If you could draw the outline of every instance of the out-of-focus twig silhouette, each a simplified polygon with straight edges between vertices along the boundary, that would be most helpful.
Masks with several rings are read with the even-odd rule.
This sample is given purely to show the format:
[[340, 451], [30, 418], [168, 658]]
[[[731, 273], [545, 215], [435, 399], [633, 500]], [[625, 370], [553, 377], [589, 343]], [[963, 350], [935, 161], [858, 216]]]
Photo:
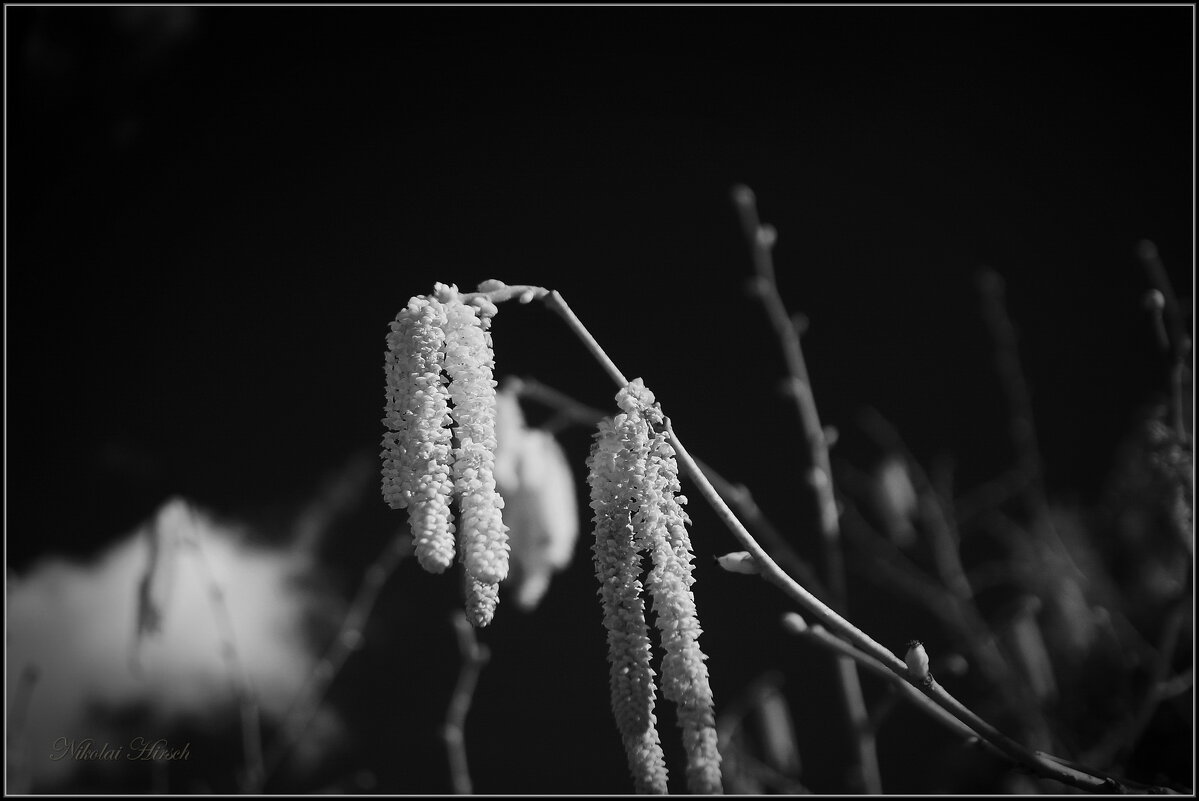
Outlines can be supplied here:
[[1169, 417], [1178, 437], [1185, 445], [1189, 438], [1185, 427], [1183, 393], [1183, 385], [1191, 350], [1192, 343], [1184, 321], [1181, 307], [1156, 246], [1152, 241], [1144, 240], [1138, 244], [1137, 253], [1159, 302], [1151, 305], [1156, 314], [1160, 341], [1169, 354], [1171, 362], [1170, 372]]
[[[800, 328], [787, 310], [777, 286], [773, 258], [773, 246], [777, 239], [776, 229], [760, 222], [754, 192], [747, 186], [739, 185], [733, 188], [733, 200], [739, 214], [744, 235], [749, 243], [755, 274], [750, 287], [763, 306], [782, 349], [788, 372], [788, 395], [792, 399], [803, 433], [810, 466], [807, 475], [819, 512], [820, 532], [825, 561], [825, 577], [828, 587], [827, 601], [834, 608], [846, 611], [848, 602], [846, 579], [838, 509], [834, 492], [828, 437], [821, 423], [800, 339]], [[876, 747], [855, 664], [851, 659], [837, 658], [835, 662], [843, 703], [849, 723], [855, 752], [857, 786], [851, 789], [871, 794], [882, 793], [882, 787]]]
[[461, 661], [459, 676], [451, 697], [442, 731], [450, 767], [450, 776], [454, 794], [471, 794], [473, 790], [465, 743], [465, 722], [470, 709], [480, 673], [490, 659], [490, 652], [486, 645], [480, 644], [477, 640], [474, 628], [461, 610], [455, 610], [452, 618], [457, 638]]
[[399, 566], [412, 552], [412, 537], [402, 532], [394, 535], [368, 567], [338, 631], [290, 709], [280, 730], [280, 737], [267, 762], [267, 778], [273, 777], [316, 716], [332, 683], [352, 654], [363, 646], [365, 625], [377, 602], [380, 592]]
[[260, 791], [265, 778], [259, 707], [253, 686], [237, 645], [233, 615], [230, 610], [224, 589], [217, 577], [202, 540], [199, 527], [194, 524], [194, 510], [187, 504], [185, 511], [192, 523], [188, 528], [188, 541], [195, 550], [209, 588], [209, 599], [221, 644], [221, 654], [226, 663], [241, 713], [244, 771], [240, 783], [246, 793], [256, 793]]

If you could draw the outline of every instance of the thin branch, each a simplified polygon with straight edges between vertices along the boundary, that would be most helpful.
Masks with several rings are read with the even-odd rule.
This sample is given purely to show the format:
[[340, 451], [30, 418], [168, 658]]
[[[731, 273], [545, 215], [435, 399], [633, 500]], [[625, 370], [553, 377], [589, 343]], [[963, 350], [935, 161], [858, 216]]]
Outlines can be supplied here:
[[464, 728], [480, 673], [490, 658], [489, 648], [478, 643], [474, 629], [461, 610], [456, 610], [452, 618], [462, 662], [458, 679], [448, 709], [442, 735], [447, 751], [450, 767], [453, 792], [457, 794], [473, 794], [465, 744]]
[[[758, 562], [763, 578], [777, 586], [829, 629], [906, 681], [911, 683], [1018, 764], [1036, 774], [1091, 792], [1109, 792], [1122, 789], [1122, 784], [1113, 778], [1080, 771], [1023, 747], [984, 721], [955, 699], [930, 677], [926, 683], [917, 685], [908, 678], [906, 663], [814, 596], [779, 567], [736, 517], [686, 450], [667, 416], [665, 428], [681, 466], [717, 514], [743, 546]], [[628, 384], [578, 318], [571, 313], [572, 327], [620, 389]], [[1170, 792], [1169, 788], [1151, 788], [1156, 791]], [[494, 289], [499, 282], [484, 282]], [[552, 296], [562, 301], [556, 291]]]
[[[904, 662], [811, 594], [783, 571], [752, 537], [715, 491], [673, 431], [670, 420], [666, 418], [665, 425], [680, 464], [699, 489], [701, 493], [746, 549], [757, 559], [764, 578], [782, 589], [805, 610], [838, 635], [860, 650], [876, 659], [902, 679], [911, 682]], [[1077, 788], [1095, 792], [1109, 792], [1113, 789], [1112, 778], [1085, 774], [1040, 756], [1016, 742], [980, 718], [946, 691], [930, 676], [928, 682], [913, 685], [1007, 755], [1013, 761], [1036, 774], [1057, 780]]]
[[962, 563], [960, 552], [960, 537], [951, 511], [946, 510], [932, 482], [903, 440], [895, 426], [873, 407], [864, 407], [859, 418], [862, 428], [880, 447], [897, 454], [904, 460], [909, 475], [919, 496], [926, 500], [929, 542], [937, 572], [950, 594], [959, 633], [964, 635], [987, 678], [1006, 695], [1016, 708], [1029, 733], [1044, 741], [1050, 739], [1049, 727], [1036, 700], [1004, 654], [975, 601], [975, 591]]
[[[982, 298], [983, 318], [993, 340], [996, 368], [1009, 405], [1009, 432], [1015, 451], [1018, 469], [1030, 478], [1030, 491], [1043, 498], [1043, 473], [1029, 390], [1020, 361], [1016, 331], [1006, 309], [1004, 281], [997, 271], [984, 268], [977, 277], [977, 285]], [[1032, 512], [1038, 505], [1034, 499]]]
[[557, 291], [535, 286], [525, 285], [509, 286], [495, 279], [481, 282], [476, 293], [467, 293], [462, 295], [463, 302], [469, 303], [478, 299], [484, 299], [494, 304], [518, 298], [520, 303], [527, 303], [533, 300], [541, 300], [552, 310], [564, 319], [567, 325], [616, 384], [621, 387], [627, 385], [628, 381]]
[[382, 589], [399, 566], [412, 553], [412, 541], [410, 536], [398, 534], [392, 538], [368, 567], [355, 595], [337, 632], [321, 660], [314, 668], [305, 685], [293, 703], [281, 728], [281, 738], [268, 758], [266, 778], [271, 779], [282, 766], [297, 742], [301, 739], [316, 716], [332, 683], [352, 654], [363, 647], [365, 626], [375, 606]]
[[869, 671], [895, 687], [902, 697], [964, 739], [978, 742], [1001, 757], [1002, 753], [985, 741], [981, 741], [975, 732], [877, 659], [863, 652], [831, 633], [820, 624], [810, 625], [798, 613], [786, 613], [781, 621], [785, 630], [840, 656], [852, 659]]
[[[826, 598], [830, 596], [810, 564], [795, 552], [785, 538], [765, 515], [754, 499], [750, 491], [743, 484], [730, 482], [709, 465], [696, 458], [697, 463], [724, 500], [737, 509], [739, 515], [780, 564], [818, 597]], [[536, 401], [552, 408], [579, 425], [593, 428], [607, 413], [586, 405], [567, 395], [534, 379], [511, 377], [505, 380], [505, 386], [512, 388], [518, 395]]]
[[995, 270], [985, 269], [978, 274], [977, 283], [982, 299], [983, 318], [993, 340], [997, 372], [1009, 406], [1009, 428], [1016, 455], [1016, 467], [1028, 477], [1023, 495], [1027, 513], [1030, 517], [1030, 530], [1033, 547], [1050, 549], [1079, 576], [1083, 575], [1060, 537], [1052, 520], [1044, 481], [1043, 464], [1038, 444], [1030, 393], [1020, 360], [1016, 331], [1006, 308], [1004, 280]]
[[744, 235], [749, 242], [756, 275], [753, 285], [756, 295], [762, 303], [782, 349], [788, 372], [791, 397], [804, 434], [806, 449], [812, 465], [809, 483], [815, 493], [819, 511], [821, 535], [826, 544], [827, 576], [834, 604], [840, 606], [845, 603], [844, 571], [839, 542], [838, 512], [834, 495], [826, 434], [819, 417], [800, 340], [800, 333], [786, 309], [777, 286], [772, 253], [777, 234], [772, 227], [760, 224], [754, 194], [748, 186], [740, 185], [733, 189], [733, 198], [741, 219]]
[[1177, 682], [1186, 686], [1188, 671], [1179, 677], [1169, 678], [1173, 668], [1174, 656], [1188, 616], [1192, 613], [1190, 598], [1191, 592], [1186, 594], [1167, 611], [1152, 662], [1153, 667], [1144, 696], [1137, 708], [1124, 726], [1113, 729], [1101, 743], [1089, 751], [1086, 758], [1104, 764], [1124, 765], [1149, 726], [1159, 705], [1173, 694], [1172, 683]]
[[[191, 543], [195, 549], [209, 589], [208, 593], [213, 615], [221, 642], [221, 655], [226, 663], [233, 689], [240, 708], [244, 767], [242, 782], [245, 792], [256, 793], [261, 790], [265, 777], [259, 709], [250, 678], [236, 643], [233, 616], [228, 605], [225, 592], [208, 557], [198, 526], [192, 526]], [[194, 513], [189, 506], [188, 511], [194, 518]]]
[[1186, 329], [1181, 307], [1170, 280], [1154, 243], [1146, 239], [1138, 244], [1138, 256], [1154, 289], [1160, 294], [1162, 320], [1167, 336], [1168, 349], [1171, 361], [1169, 411], [1173, 426], [1180, 441], [1186, 446], [1189, 441], [1185, 426], [1183, 402], [1183, 384], [1192, 344], [1191, 339]]
[[[753, 287], [766, 312], [782, 349], [790, 380], [790, 396], [794, 402], [811, 464], [807, 480], [815, 495], [820, 517], [820, 530], [826, 565], [826, 578], [830, 591], [826, 596], [834, 607], [847, 609], [848, 599], [843, 551], [826, 434], [820, 420], [801, 344], [801, 327], [787, 311], [776, 282], [772, 251], [777, 235], [775, 228], [760, 223], [754, 194], [748, 186], [740, 185], [733, 189], [733, 198], [741, 219], [744, 234], [750, 245], [756, 276]], [[875, 745], [856, 669], [852, 661], [838, 658], [837, 673], [843, 703], [850, 722], [862, 792], [878, 795], [882, 790]]]

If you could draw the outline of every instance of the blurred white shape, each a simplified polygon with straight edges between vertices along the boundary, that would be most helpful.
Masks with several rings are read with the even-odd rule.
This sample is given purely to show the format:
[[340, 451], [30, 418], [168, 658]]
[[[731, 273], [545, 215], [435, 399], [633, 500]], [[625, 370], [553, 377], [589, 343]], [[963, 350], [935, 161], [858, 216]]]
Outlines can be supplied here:
[[[55, 739], [107, 741], [117, 748], [132, 736], [96, 710], [146, 709], [147, 725], [166, 726], [179, 719], [206, 720], [238, 712], [211, 601], [212, 580], [197, 560], [198, 550], [184, 545], [192, 538], [203, 538], [205, 555], [232, 614], [233, 634], [242, 665], [263, 716], [281, 719], [315, 665], [304, 635], [311, 608], [319, 601], [294, 579], [312, 569], [307, 553], [251, 545], [240, 530], [214, 521], [179, 499], [172, 499], [155, 514], [150, 536], [142, 529], [111, 546], [89, 565], [48, 557], [23, 576], [7, 576], [7, 698], [19, 692], [22, 670], [38, 670], [21, 736], [36, 792], [67, 780], [80, 763], [72, 759], [50, 759]], [[316, 758], [340, 728], [333, 713], [325, 709], [302, 744], [300, 757]], [[143, 630], [145, 600], [152, 601], [159, 626], [156, 636], [140, 642], [140, 669], [133, 670], [128, 656]], [[141, 590], [147, 577], [148, 542], [150, 566], [149, 586]], [[138, 730], [132, 735], [157, 736], [155, 732]]]
[[511, 572], [506, 584], [513, 589], [515, 604], [524, 611], [532, 611], [539, 605], [547, 590], [553, 574], [566, 568], [572, 559], [579, 529], [579, 520], [574, 478], [562, 448], [548, 432], [527, 428], [515, 391], [502, 388], [497, 394], [495, 473], [497, 487], [505, 502], [503, 517], [509, 531]]
[[897, 455], [889, 454], [876, 466], [874, 473], [874, 498], [876, 510], [888, 535], [898, 547], [907, 547], [915, 543], [916, 533], [913, 523], [919, 507], [917, 494], [903, 459]]
[[787, 700], [779, 687], [771, 686], [764, 689], [756, 703], [756, 719], [765, 763], [778, 772], [788, 777], [797, 778], [802, 771], [802, 763], [793, 720]]
[[1018, 603], [1003, 633], [1008, 648], [1015, 655], [1032, 691], [1038, 700], [1044, 703], [1053, 701], [1058, 695], [1052, 660], [1039, 623], [1038, 617], [1042, 604], [1035, 596], [1027, 596]]

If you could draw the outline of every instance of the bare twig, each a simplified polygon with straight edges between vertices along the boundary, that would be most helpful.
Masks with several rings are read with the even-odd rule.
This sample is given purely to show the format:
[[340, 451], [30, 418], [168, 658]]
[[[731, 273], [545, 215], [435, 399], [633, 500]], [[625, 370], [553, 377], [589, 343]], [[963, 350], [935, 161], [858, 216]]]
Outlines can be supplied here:
[[1009, 430], [1015, 451], [1016, 468], [1027, 476], [1024, 488], [1023, 498], [1035, 541], [1050, 546], [1064, 562], [1072, 566], [1077, 574], [1082, 575], [1053, 525], [1044, 481], [1043, 466], [1038, 443], [1030, 393], [1020, 360], [1016, 331], [1006, 308], [1004, 280], [995, 270], [985, 269], [978, 274], [977, 284], [982, 298], [982, 314], [994, 344], [996, 367], [1009, 407]]
[[396, 533], [368, 567], [337, 633], [289, 710], [281, 729], [280, 739], [268, 759], [266, 779], [273, 777], [282, 766], [293, 748], [310, 726], [326, 696], [332, 683], [350, 656], [363, 646], [365, 625], [376, 604], [380, 592], [398, 567], [412, 552], [412, 537]]
[[452, 787], [455, 794], [472, 794], [472, 786], [465, 745], [464, 728], [480, 673], [490, 658], [489, 648], [477, 642], [474, 628], [461, 610], [454, 610], [453, 620], [462, 662], [458, 679], [448, 709], [442, 732], [450, 765]]
[[[785, 538], [765, 515], [754, 499], [750, 491], [742, 484], [734, 484], [706, 463], [696, 458], [697, 463], [725, 501], [737, 509], [740, 516], [777, 561], [818, 597], [827, 598], [829, 594], [809, 563], [795, 552]], [[505, 385], [514, 389], [517, 394], [553, 408], [563, 416], [580, 425], [593, 428], [607, 413], [586, 405], [567, 395], [534, 379], [511, 377], [505, 380]]]
[[[887, 681], [907, 700], [962, 738], [969, 744], [977, 744], [993, 755], [1020, 768], [1044, 775], [1043, 771], [1034, 769], [1025, 760], [1015, 759], [1008, 749], [999, 747], [991, 736], [979, 737], [978, 729], [986, 735], [990, 727], [970, 713], [950, 696], [929, 676], [922, 692], [881, 663], [835, 636], [819, 625], [809, 625], [797, 614], [789, 613], [783, 617], [784, 628], [826, 649], [853, 659], [871, 672]], [[1064, 775], [1087, 785], [1083, 788], [1098, 792], [1119, 792], [1129, 789], [1151, 792], [1169, 792], [1167, 788], [1155, 787], [1112, 777], [1097, 777], [1089, 767], [1039, 751], [1029, 753], [1034, 759], [1059, 766], [1063, 772], [1061, 776], [1049, 776], [1065, 782]], [[968, 725], [962, 717], [974, 719], [974, 725]]]
[[1048, 725], [1035, 698], [1029, 691], [1027, 683], [1019, 678], [975, 602], [975, 592], [961, 560], [959, 535], [952, 511], [946, 509], [932, 482], [903, 440], [898, 431], [881, 413], [870, 407], [864, 407], [859, 418], [862, 428], [881, 447], [902, 457], [918, 495], [925, 500], [927, 530], [934, 563], [941, 580], [949, 591], [949, 601], [954, 608], [955, 628], [969, 646], [988, 680], [1007, 696], [1028, 729], [1028, 734], [1039, 741], [1049, 741], [1051, 736]]
[[[666, 427], [680, 465], [697, 486], [705, 498], [742, 544], [757, 560], [764, 578], [782, 589], [805, 610], [832, 631], [863, 652], [873, 657], [905, 681], [910, 681], [905, 662], [816, 598], [781, 569], [752, 537], [719, 496], [695, 463], [672, 430], [670, 419], [666, 418]], [[930, 675], [928, 683], [913, 684], [930, 698], [1000, 750], [1018, 765], [1039, 775], [1057, 780], [1077, 788], [1095, 792], [1112, 791], [1114, 779], [1096, 774], [1086, 774], [1062, 765], [1037, 754], [1016, 742], [979, 717], [946, 691]]]
[[[812, 594], [781, 569], [736, 517], [686, 450], [667, 416], [665, 427], [682, 469], [691, 479], [717, 514], [743, 546], [758, 562], [763, 578], [777, 586], [831, 631], [880, 663], [905, 681], [910, 681], [904, 661], [863, 632]], [[1020, 766], [1036, 774], [1091, 792], [1108, 792], [1130, 786], [1096, 772], [1086, 772], [1063, 765], [1045, 755], [1031, 751], [1000, 732], [977, 716], [930, 678], [917, 687], [940, 706], [987, 740]], [[568, 322], [620, 389], [628, 383], [579, 320], [570, 312]], [[496, 288], [501, 282], [485, 282], [481, 287]], [[556, 291], [553, 296], [562, 307], [567, 308]], [[1151, 788], [1163, 792], [1169, 792], [1168, 788]]]
[[1189, 685], [1189, 670], [1171, 679], [1175, 653], [1188, 616], [1192, 614], [1190, 599], [1191, 593], [1185, 593], [1181, 600], [1173, 604], [1166, 614], [1152, 663], [1153, 667], [1143, 698], [1125, 725], [1113, 728], [1100, 744], [1090, 750], [1087, 755], [1088, 760], [1103, 764], [1124, 765], [1151, 722], [1159, 705], [1173, 694], [1175, 684], [1185, 687]]
[[[733, 189], [733, 199], [739, 213], [744, 234], [750, 245], [755, 271], [754, 291], [763, 305], [782, 348], [789, 375], [790, 391], [802, 429], [811, 466], [808, 475], [808, 482], [814, 493], [819, 511], [820, 530], [826, 565], [826, 579], [830, 591], [826, 596], [835, 608], [847, 609], [848, 598], [844, 561], [837, 507], [833, 489], [828, 440], [820, 420], [800, 340], [801, 327], [787, 311], [776, 282], [772, 251], [777, 235], [775, 228], [760, 223], [754, 192], [747, 186], [739, 185]], [[837, 674], [856, 752], [857, 772], [863, 793], [876, 794], [883, 792], [875, 745], [855, 665], [849, 659], [837, 659]]]
[[[208, 557], [198, 526], [193, 525], [191, 541], [204, 573], [213, 615], [221, 642], [221, 654], [226, 663], [241, 715], [244, 773], [241, 782], [246, 793], [256, 793], [260, 791], [265, 778], [260, 721], [260, 714], [254, 689], [237, 645], [233, 617], [227, 602], [225, 592]], [[186, 512], [194, 518], [194, 512], [189, 505]]]
[[[810, 625], [797, 613], [786, 613], [782, 620], [784, 628], [791, 633], [843, 657], [852, 659], [869, 671], [895, 687], [901, 696], [962, 738], [972, 741], [979, 741], [979, 736], [974, 731], [922, 693], [918, 689], [877, 659], [861, 651], [831, 633], [820, 624]], [[991, 749], [993, 753], [1002, 754], [984, 740], [983, 745]]]
[[775, 278], [772, 249], [778, 235], [773, 228], [760, 224], [754, 194], [748, 186], [740, 185], [733, 189], [733, 199], [739, 213], [744, 234], [750, 244], [755, 271], [754, 289], [766, 312], [782, 348], [789, 376], [790, 394], [804, 434], [806, 450], [813, 466], [808, 481], [815, 494], [820, 514], [820, 532], [826, 543], [827, 575], [834, 605], [843, 605], [845, 596], [844, 577], [839, 540], [838, 512], [834, 495], [826, 434], [820, 420], [800, 340], [800, 334], [784, 305]]
[[994, 343], [994, 353], [998, 375], [1009, 405], [1009, 432], [1015, 451], [1017, 468], [1030, 479], [1026, 487], [1029, 494], [1030, 512], [1037, 513], [1044, 498], [1043, 474], [1030, 394], [1020, 361], [1016, 332], [1006, 308], [1004, 279], [995, 270], [985, 269], [978, 274], [977, 283], [982, 299], [983, 317]]

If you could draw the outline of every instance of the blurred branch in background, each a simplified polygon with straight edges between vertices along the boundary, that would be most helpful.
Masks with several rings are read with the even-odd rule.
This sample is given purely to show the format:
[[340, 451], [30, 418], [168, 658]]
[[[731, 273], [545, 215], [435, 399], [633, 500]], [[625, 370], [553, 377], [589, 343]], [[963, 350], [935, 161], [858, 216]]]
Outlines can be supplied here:
[[725, 788], [728, 794], [807, 794], [812, 792], [801, 783], [802, 761], [795, 735], [795, 725], [782, 689], [784, 680], [781, 673], [770, 671], [760, 676], [744, 689], [738, 698], [725, 706], [717, 721], [717, 727]]
[[1152, 287], [1147, 299], [1148, 305], [1154, 313], [1159, 342], [1170, 357], [1168, 416], [1178, 437], [1185, 447], [1189, 443], [1189, 437], [1186, 427], [1186, 421], [1191, 416], [1184, 408], [1184, 383], [1191, 355], [1192, 341], [1187, 331], [1182, 309], [1154, 242], [1144, 240], [1138, 244], [1138, 254]]
[[297, 742], [302, 738], [315, 717], [328, 692], [329, 688], [351, 655], [362, 648], [365, 642], [364, 629], [382, 590], [401, 563], [412, 553], [412, 538], [405, 532], [396, 533], [367, 568], [339, 629], [288, 712], [279, 733], [279, 738], [266, 763], [268, 780], [277, 774]]
[[[854, 561], [863, 577], [892, 589], [928, 611], [972, 658], [1005, 710], [1021, 721], [1022, 739], [1081, 755], [1080, 763], [1057, 756], [1048, 759], [1093, 775], [1128, 772], [1131, 757], [1162, 701], [1189, 690], [1193, 668], [1177, 644], [1191, 629], [1193, 534], [1192, 460], [1185, 430], [1179, 435], [1155, 421], [1177, 417], [1175, 406], [1152, 407], [1115, 470], [1117, 493], [1093, 521], [1067, 506], [1051, 504], [1046, 490], [1027, 384], [1020, 366], [1015, 329], [1004, 305], [1002, 280], [992, 270], [980, 274], [984, 319], [995, 343], [998, 370], [1010, 410], [1009, 430], [1015, 449], [1015, 468], [954, 502], [951, 473], [943, 468], [934, 483], [905, 445], [896, 428], [872, 408], [861, 413], [858, 424], [884, 455], [873, 473], [838, 462], [838, 483], [845, 488], [845, 527], [863, 561]], [[1174, 319], [1173, 325], [1158, 320], [1159, 337], [1172, 353], [1170, 391], [1190, 417], [1189, 372], [1171, 343], [1190, 341], [1178, 327], [1179, 305], [1160, 299], [1149, 307]], [[1145, 685], [1136, 703], [1128, 704], [1129, 683]], [[1147, 789], [1150, 785], [1113, 778], [1125, 788]], [[1148, 268], [1156, 283], [1165, 279], [1159, 264]], [[979, 587], [985, 587], [991, 601], [979, 606]], [[1156, 256], [1150, 247], [1141, 246], [1140, 257]], [[965, 535], [959, 527], [964, 519], [971, 526]]]
[[[743, 233], [750, 246], [755, 275], [751, 282], [752, 293], [762, 304], [783, 352], [789, 379], [787, 395], [793, 400], [804, 438], [804, 450], [808, 458], [807, 483], [814, 496], [819, 514], [819, 529], [825, 561], [825, 578], [829, 590], [824, 600], [834, 609], [846, 614], [848, 607], [848, 590], [838, 509], [833, 488], [833, 477], [829, 456], [829, 437], [821, 423], [800, 340], [801, 328], [789, 314], [778, 290], [772, 252], [777, 239], [776, 228], [760, 223], [754, 192], [746, 185], [737, 185], [732, 192], [733, 200], [740, 217]], [[850, 658], [836, 657], [835, 663], [842, 701], [848, 721], [856, 764], [851, 768], [850, 791], [877, 795], [883, 791], [876, 744], [855, 664]]]
[[452, 616], [462, 662], [458, 679], [448, 707], [442, 733], [449, 761], [453, 792], [457, 794], [469, 794], [473, 792], [465, 742], [465, 723], [471, 704], [480, 673], [490, 659], [489, 649], [477, 641], [474, 629], [461, 610], [455, 610]]
[[243, 753], [243, 770], [238, 782], [246, 793], [260, 793], [265, 776], [259, 708], [255, 691], [238, 646], [233, 615], [226, 600], [225, 588], [218, 579], [212, 562], [208, 555], [201, 528], [195, 524], [195, 512], [188, 502], [179, 499], [165, 506], [156, 521], [157, 525], [178, 529], [186, 544], [194, 548], [200, 563], [204, 579], [208, 587], [208, 596], [220, 641], [220, 648], [240, 711]]

